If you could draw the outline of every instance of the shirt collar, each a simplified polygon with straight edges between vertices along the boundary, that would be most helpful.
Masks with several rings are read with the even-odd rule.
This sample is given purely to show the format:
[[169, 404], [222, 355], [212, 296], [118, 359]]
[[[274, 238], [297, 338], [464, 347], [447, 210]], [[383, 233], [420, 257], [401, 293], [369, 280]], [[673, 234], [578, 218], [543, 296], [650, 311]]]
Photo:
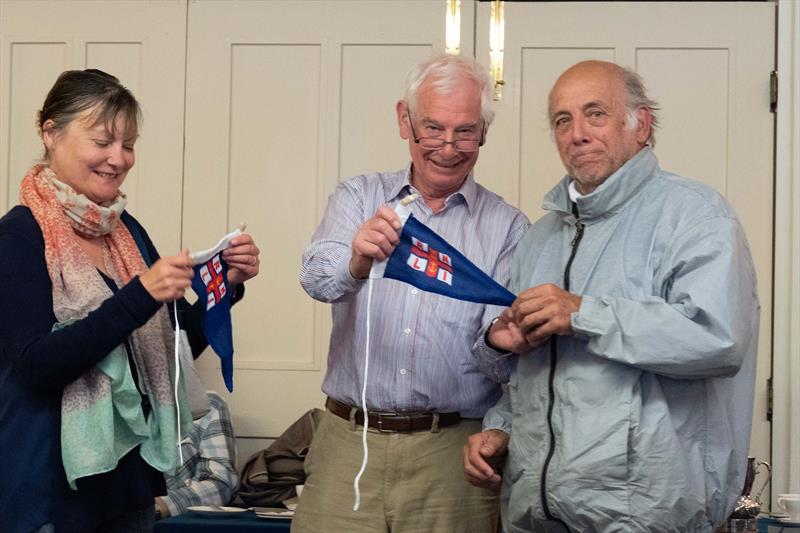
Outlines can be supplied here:
[[402, 178], [395, 181], [391, 188], [387, 192], [385, 203], [390, 203], [393, 201], [398, 200], [410, 194], [412, 187], [410, 183], [410, 176], [411, 164], [408, 164], [402, 174]]
[[[452, 202], [462, 198], [471, 214], [477, 200], [478, 192], [478, 186], [474, 179], [474, 173], [470, 172], [461, 187], [450, 195], [445, 200], [445, 209]], [[412, 164], [409, 163], [404, 172], [402, 179], [397, 181], [393, 187], [388, 192], [386, 200], [387, 203], [398, 200], [416, 190], [410, 182]]]
[[576, 181], [574, 179], [569, 182], [568, 191], [569, 197], [572, 202], [576, 202], [578, 199], [583, 197], [584, 195], [580, 193], [577, 189], [576, 185]]

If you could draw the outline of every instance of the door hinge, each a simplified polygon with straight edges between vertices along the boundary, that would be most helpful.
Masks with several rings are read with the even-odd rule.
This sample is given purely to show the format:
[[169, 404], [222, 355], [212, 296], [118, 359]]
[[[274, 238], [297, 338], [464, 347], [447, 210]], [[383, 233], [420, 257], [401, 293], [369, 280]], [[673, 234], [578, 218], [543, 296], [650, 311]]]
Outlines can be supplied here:
[[773, 379], [768, 377], [767, 382], [767, 403], [766, 418], [768, 422], [772, 422], [773, 414]]
[[770, 112], [775, 113], [777, 109], [778, 101], [778, 72], [773, 70], [770, 74]]

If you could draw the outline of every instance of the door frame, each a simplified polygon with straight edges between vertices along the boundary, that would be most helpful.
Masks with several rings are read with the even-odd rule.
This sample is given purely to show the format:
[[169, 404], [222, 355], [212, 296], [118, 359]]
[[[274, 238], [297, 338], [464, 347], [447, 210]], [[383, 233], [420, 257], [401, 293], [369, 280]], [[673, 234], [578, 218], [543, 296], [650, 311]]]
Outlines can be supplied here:
[[800, 366], [800, 333], [797, 326], [800, 322], [800, 216], [800, 98], [800, 7], [794, 0], [778, 0], [777, 35], [778, 106], [776, 111], [775, 146], [775, 181], [773, 285], [773, 407], [772, 430], [772, 504], [776, 503], [778, 494], [786, 492], [800, 492]]

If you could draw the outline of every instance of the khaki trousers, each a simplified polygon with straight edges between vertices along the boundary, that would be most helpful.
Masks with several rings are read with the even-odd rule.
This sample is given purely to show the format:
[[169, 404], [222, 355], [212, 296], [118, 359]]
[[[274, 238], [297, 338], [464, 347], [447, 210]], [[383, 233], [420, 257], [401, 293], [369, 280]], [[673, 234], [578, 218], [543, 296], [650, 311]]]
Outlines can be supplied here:
[[498, 494], [469, 485], [463, 472], [463, 448], [469, 435], [481, 431], [480, 420], [465, 420], [455, 426], [440, 428], [438, 432], [386, 433], [370, 428], [368, 432], [369, 461], [360, 482], [361, 501], [359, 511], [353, 511], [355, 499], [353, 483], [363, 458], [362, 427], [326, 412], [316, 432], [305, 463], [307, 477], [301, 499], [292, 524], [292, 533], [381, 533], [496, 533], [499, 515]]

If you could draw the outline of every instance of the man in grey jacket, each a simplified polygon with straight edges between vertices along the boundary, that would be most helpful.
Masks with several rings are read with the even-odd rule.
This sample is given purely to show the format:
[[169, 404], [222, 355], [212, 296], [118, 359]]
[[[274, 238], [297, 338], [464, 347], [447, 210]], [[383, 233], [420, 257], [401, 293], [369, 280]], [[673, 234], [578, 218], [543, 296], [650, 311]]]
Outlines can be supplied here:
[[[519, 298], [486, 330], [487, 349], [520, 354], [506, 394], [484, 419], [484, 431], [471, 436], [464, 455], [466, 476], [475, 486], [501, 486], [503, 529], [508, 532], [711, 532], [730, 514], [743, 485], [750, 435], [759, 317], [755, 273], [744, 232], [727, 200], [709, 187], [661, 170], [652, 150], [656, 108], [636, 74], [611, 63], [587, 60], [570, 68], [558, 79], [549, 96], [549, 117], [555, 141], [568, 174], [545, 197], [546, 214], [522, 238], [512, 264], [511, 288]], [[502, 480], [491, 464], [506, 452], [508, 456]]]

